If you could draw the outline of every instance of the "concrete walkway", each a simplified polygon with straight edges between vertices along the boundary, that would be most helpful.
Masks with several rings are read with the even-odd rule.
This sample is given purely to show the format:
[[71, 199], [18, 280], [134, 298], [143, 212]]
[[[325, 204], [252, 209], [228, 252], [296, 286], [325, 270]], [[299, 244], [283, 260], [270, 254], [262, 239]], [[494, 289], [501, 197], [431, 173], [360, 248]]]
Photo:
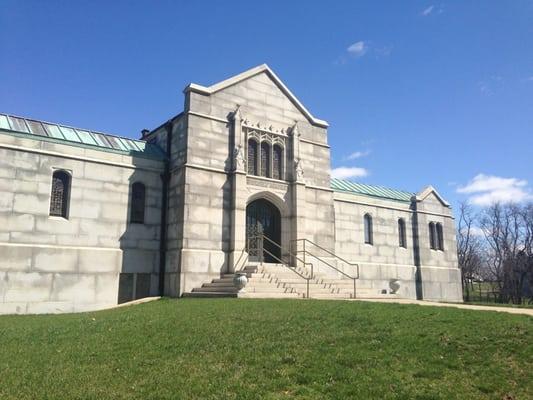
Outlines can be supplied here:
[[353, 301], [385, 302], [386, 303], [411, 304], [416, 304], [424, 306], [451, 307], [463, 309], [486, 311], [506, 312], [512, 314], [521, 314], [531, 316], [533, 317], [533, 309], [529, 308], [506, 307], [496, 306], [489, 306], [448, 303], [405, 299], [357, 299]]

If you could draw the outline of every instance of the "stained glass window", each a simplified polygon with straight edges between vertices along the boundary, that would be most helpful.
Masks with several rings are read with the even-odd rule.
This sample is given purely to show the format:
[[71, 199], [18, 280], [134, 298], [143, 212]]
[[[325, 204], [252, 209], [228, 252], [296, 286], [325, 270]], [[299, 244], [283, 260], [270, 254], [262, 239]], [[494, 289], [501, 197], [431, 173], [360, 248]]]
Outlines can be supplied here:
[[53, 173], [52, 182], [50, 206], [50, 216], [57, 216], [65, 218], [69, 217], [68, 216], [68, 211], [70, 188], [70, 175], [66, 171], [58, 170]]
[[276, 145], [273, 148], [273, 171], [272, 178], [281, 180], [282, 178], [282, 170], [283, 150], [280, 146]]
[[247, 164], [248, 174], [255, 175], [257, 175], [257, 142], [254, 140], [249, 140], [248, 143], [248, 147]]
[[145, 204], [145, 185], [139, 182], [135, 182], [132, 186], [130, 222], [144, 224]]
[[261, 144], [261, 176], [268, 177], [272, 176], [271, 175], [270, 170], [270, 158], [271, 160], [270, 151], [270, 146], [268, 143], [264, 142], [262, 143]]

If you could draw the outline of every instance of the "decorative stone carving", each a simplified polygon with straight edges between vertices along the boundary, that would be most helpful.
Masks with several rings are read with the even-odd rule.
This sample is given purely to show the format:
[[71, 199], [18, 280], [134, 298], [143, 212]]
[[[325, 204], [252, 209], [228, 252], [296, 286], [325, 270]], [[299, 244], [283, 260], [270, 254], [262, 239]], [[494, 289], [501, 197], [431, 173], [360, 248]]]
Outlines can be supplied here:
[[247, 183], [248, 185], [252, 185], [258, 187], [265, 188], [273, 190], [286, 191], [287, 189], [287, 185], [286, 183], [278, 182], [274, 182], [266, 180], [260, 178], [256, 178], [249, 176], [248, 175], [247, 179]]
[[236, 109], [232, 114], [232, 119], [235, 121], [242, 121], [242, 115], [240, 110], [241, 106], [239, 105], [238, 104]]
[[248, 282], [247, 278], [246, 273], [242, 272], [237, 272], [234, 277], [233, 279], [233, 283], [239, 292], [244, 292], [244, 288]]
[[246, 161], [244, 153], [244, 150], [242, 145], [238, 145], [234, 150], [234, 158], [235, 164], [234, 164], [237, 170], [245, 170], [246, 166]]
[[302, 180], [304, 176], [304, 170], [302, 165], [302, 161], [301, 159], [297, 159], [295, 165], [295, 171], [297, 180]]
[[397, 292], [400, 288], [400, 284], [398, 280], [397, 279], [393, 279], [389, 281], [390, 294], [396, 294]]

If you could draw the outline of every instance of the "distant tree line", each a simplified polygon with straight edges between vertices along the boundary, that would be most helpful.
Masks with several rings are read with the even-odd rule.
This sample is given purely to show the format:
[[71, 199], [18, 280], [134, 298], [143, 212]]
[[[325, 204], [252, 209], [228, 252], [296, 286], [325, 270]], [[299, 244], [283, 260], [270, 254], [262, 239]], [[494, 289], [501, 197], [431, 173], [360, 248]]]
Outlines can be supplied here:
[[521, 304], [525, 302], [533, 303], [533, 202], [521, 205], [512, 203], [506, 204], [496, 203], [477, 212], [467, 203], [460, 204], [457, 232], [458, 259], [462, 275], [464, 301], [487, 300], [502, 303]]

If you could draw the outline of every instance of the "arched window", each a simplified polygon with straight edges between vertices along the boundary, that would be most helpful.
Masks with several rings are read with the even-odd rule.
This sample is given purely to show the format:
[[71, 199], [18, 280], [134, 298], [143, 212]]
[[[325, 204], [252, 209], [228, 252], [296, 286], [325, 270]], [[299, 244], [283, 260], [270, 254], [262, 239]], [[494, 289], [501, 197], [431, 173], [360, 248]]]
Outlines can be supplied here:
[[68, 218], [68, 214], [70, 191], [71, 176], [65, 170], [58, 170], [53, 173], [52, 180], [50, 208], [50, 216], [57, 216], [65, 218]]
[[132, 223], [144, 224], [145, 206], [145, 193], [146, 191], [144, 183], [136, 182], [132, 184], [131, 193], [131, 198], [130, 221]]
[[435, 249], [437, 248], [436, 239], [436, 229], [435, 224], [434, 222], [430, 222], [428, 226], [429, 232], [429, 237], [430, 247], [431, 249]]
[[251, 139], [248, 142], [248, 149], [247, 162], [248, 174], [255, 175], [259, 174], [258, 173], [257, 163], [258, 159], [258, 145], [256, 141]]
[[398, 221], [398, 227], [399, 243], [399, 247], [406, 248], [407, 248], [406, 233], [405, 219], [401, 218]]
[[436, 231], [437, 243], [438, 250], [444, 251], [443, 238], [443, 228], [441, 223], [437, 223], [436, 226]]
[[373, 243], [373, 235], [372, 218], [370, 214], [365, 214], [364, 217], [364, 239], [366, 244], [368, 244], [372, 245]]
[[266, 142], [262, 142], [260, 147], [261, 149], [261, 157], [260, 164], [261, 172], [261, 176], [268, 177], [272, 176], [271, 175], [271, 171], [270, 162], [271, 158], [270, 149], [270, 145]]
[[282, 147], [278, 145], [274, 145], [273, 150], [273, 172], [272, 177], [275, 179], [281, 180], [282, 179], [283, 159], [283, 151]]

